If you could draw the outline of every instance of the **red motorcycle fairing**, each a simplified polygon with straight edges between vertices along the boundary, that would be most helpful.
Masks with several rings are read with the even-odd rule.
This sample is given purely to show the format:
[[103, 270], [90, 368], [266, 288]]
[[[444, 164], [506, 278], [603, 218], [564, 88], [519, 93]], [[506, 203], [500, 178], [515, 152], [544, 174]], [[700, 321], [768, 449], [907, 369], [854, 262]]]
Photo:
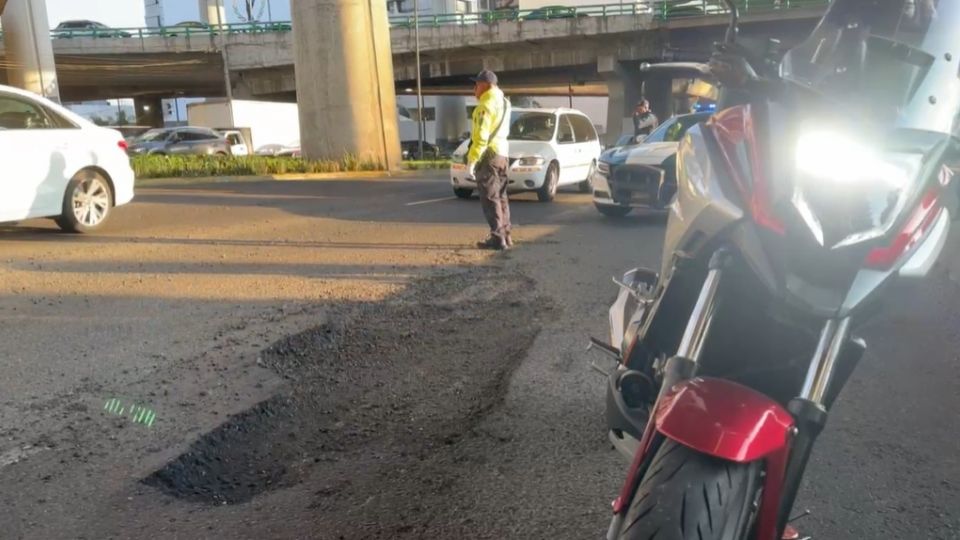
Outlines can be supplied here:
[[734, 462], [745, 463], [764, 458], [786, 446], [795, 419], [788, 411], [768, 397], [748, 387], [723, 379], [699, 377], [676, 384], [659, 402], [654, 413], [654, 420], [657, 431], [667, 437], [702, 453]]
[[613, 503], [614, 514], [619, 514], [627, 508], [635, 486], [639, 482], [640, 468], [651, 450], [654, 431], [702, 453], [734, 462], [746, 463], [762, 459], [766, 461], [766, 475], [756, 523], [756, 539], [776, 540], [779, 517], [779, 505], [789, 453], [789, 439], [795, 423], [793, 416], [779, 404], [768, 397], [748, 387], [727, 380], [705, 377], [699, 377], [678, 383], [659, 401], [651, 422], [647, 426], [639, 450], [632, 463], [625, 483], [618, 498]]
[[750, 388], [724, 379], [699, 377], [678, 383], [660, 400], [654, 413], [654, 423], [657, 431], [667, 437], [702, 453], [741, 464], [766, 459], [766, 476], [756, 524], [756, 539], [776, 540], [779, 506], [789, 452], [789, 438], [795, 423], [793, 416], [776, 401]]

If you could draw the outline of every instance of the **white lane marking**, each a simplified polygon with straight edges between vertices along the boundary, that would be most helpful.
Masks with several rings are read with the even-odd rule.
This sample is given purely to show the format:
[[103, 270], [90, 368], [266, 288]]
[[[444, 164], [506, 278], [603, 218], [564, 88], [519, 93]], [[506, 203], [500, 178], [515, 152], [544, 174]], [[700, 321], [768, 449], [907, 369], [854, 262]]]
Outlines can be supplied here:
[[447, 197], [434, 199], [431, 199], [413, 202], [408, 203], [404, 206], [414, 206], [433, 203], [445, 201], [450, 200], [454, 200], [457, 198], [454, 196]]
[[18, 462], [32, 455], [48, 450], [50, 448], [41, 446], [40, 447], [28, 445], [20, 448], [15, 448], [1, 454], [0, 455], [0, 469]]

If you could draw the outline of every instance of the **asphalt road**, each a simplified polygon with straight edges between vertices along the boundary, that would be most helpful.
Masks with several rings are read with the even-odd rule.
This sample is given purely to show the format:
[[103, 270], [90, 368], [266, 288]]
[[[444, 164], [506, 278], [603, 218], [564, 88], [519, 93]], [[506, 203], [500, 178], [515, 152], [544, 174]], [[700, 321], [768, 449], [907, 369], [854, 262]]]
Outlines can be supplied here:
[[[581, 194], [563, 193], [550, 205], [522, 195], [513, 203], [519, 247], [506, 255], [491, 255], [471, 248], [484, 234], [478, 202], [454, 200], [442, 178], [220, 184], [142, 189], [135, 204], [118, 210], [108, 229], [93, 236], [63, 236], [42, 220], [0, 230], [0, 486], [1, 538], [599, 538], [626, 465], [609, 447], [602, 432], [603, 381], [586, 367], [585, 336], [605, 334], [606, 309], [615, 291], [609, 277], [635, 265], [657, 266], [664, 224], [656, 218], [602, 219]], [[897, 293], [888, 312], [863, 331], [871, 349], [837, 406], [811, 464], [799, 507], [814, 511], [799, 527], [817, 538], [960, 538], [960, 443], [957, 288], [940, 270], [926, 282]]]

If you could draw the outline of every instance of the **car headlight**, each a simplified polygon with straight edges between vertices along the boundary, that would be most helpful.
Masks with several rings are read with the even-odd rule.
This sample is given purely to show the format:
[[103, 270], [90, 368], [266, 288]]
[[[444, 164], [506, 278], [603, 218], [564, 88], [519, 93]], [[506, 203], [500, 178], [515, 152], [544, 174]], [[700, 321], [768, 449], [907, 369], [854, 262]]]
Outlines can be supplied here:
[[813, 131], [801, 134], [796, 148], [795, 161], [797, 175], [791, 202], [821, 245], [838, 248], [863, 242], [885, 235], [902, 211], [914, 185], [922, 163], [922, 156], [917, 154], [885, 153], [838, 133], [823, 131]]
[[518, 162], [517, 162], [519, 166], [539, 166], [544, 164], [545, 162], [544, 158], [540, 156], [526, 156], [519, 158]]
[[609, 177], [610, 171], [610, 165], [607, 163], [602, 161], [597, 164], [597, 172], [605, 177]]

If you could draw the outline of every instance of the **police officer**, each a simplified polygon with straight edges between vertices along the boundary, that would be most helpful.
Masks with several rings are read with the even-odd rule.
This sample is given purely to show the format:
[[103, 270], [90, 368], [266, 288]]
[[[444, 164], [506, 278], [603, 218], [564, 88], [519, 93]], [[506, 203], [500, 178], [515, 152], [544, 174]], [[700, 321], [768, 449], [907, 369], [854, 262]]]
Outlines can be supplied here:
[[476, 181], [483, 212], [490, 229], [490, 236], [477, 244], [480, 249], [503, 250], [512, 247], [510, 212], [507, 191], [508, 146], [507, 137], [509, 132], [510, 104], [498, 86], [498, 77], [493, 71], [484, 70], [471, 79], [475, 84], [474, 93], [479, 102], [472, 115], [471, 143], [466, 158], [467, 178]]
[[645, 99], [641, 99], [636, 105], [633, 115], [634, 132], [634, 136], [648, 135], [659, 126], [658, 118], [651, 110], [649, 102]]

